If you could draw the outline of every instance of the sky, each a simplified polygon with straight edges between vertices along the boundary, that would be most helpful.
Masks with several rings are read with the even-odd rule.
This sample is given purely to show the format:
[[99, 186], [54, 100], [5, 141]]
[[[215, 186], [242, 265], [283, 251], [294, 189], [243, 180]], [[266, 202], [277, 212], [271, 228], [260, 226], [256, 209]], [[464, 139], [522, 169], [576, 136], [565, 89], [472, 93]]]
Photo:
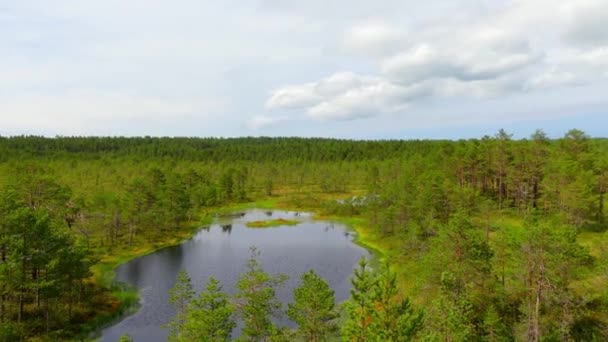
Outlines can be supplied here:
[[305, 136], [359, 139], [456, 139], [492, 135], [501, 128], [523, 138], [539, 127], [555, 138], [574, 127], [594, 136], [608, 137], [608, 0], [436, 0], [217, 0], [0, 0], [0, 135], [32, 134], [50, 136], [94, 135], [131, 136]]

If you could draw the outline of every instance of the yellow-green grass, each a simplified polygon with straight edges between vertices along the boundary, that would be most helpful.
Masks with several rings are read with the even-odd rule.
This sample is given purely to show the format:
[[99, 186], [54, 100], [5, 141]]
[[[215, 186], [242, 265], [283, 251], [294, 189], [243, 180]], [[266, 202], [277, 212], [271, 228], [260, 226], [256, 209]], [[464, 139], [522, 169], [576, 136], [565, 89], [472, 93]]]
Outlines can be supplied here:
[[607, 296], [606, 291], [598, 291], [598, 289], [606, 289], [608, 285], [608, 233], [594, 232], [586, 231], [579, 234], [577, 238], [578, 242], [583, 246], [588, 249], [589, 253], [594, 259], [593, 268], [587, 276], [572, 283], [571, 287], [578, 293], [589, 298], [603, 296]]
[[[285, 187], [274, 191], [273, 196], [261, 196], [254, 201], [227, 205], [205, 210], [209, 215], [205, 216], [208, 221], [213, 214], [223, 214], [255, 208], [262, 209], [276, 209], [311, 212], [315, 220], [331, 221], [341, 223], [347, 226], [355, 232], [354, 242], [369, 250], [374, 256], [374, 265], [384, 261], [388, 262], [398, 274], [402, 291], [406, 294], [411, 294], [415, 304], [425, 304], [432, 296], [432, 292], [423, 288], [425, 266], [416, 257], [410, 256], [402, 252], [404, 247], [400, 238], [393, 236], [385, 236], [372, 228], [368, 220], [360, 216], [325, 215], [323, 211], [323, 202], [347, 198], [363, 193], [359, 190], [343, 193], [326, 194], [314, 189], [290, 188]], [[102, 265], [109, 265], [112, 271], [109, 283], [113, 278], [113, 269], [122, 263], [138, 256], [153, 252], [160, 248], [179, 243], [190, 236], [192, 232], [185, 231], [183, 236], [177, 236], [176, 240], [157, 245], [149, 242], [141, 247], [102, 260]], [[495, 211], [490, 214], [489, 218], [491, 242], [497, 232], [503, 230], [523, 229], [523, 220], [512, 213]], [[591, 254], [597, 256], [601, 247], [606, 245], [608, 235], [604, 235], [603, 239], [599, 239], [600, 233], [583, 233], [579, 238], [580, 243], [590, 248]], [[281, 226], [298, 223], [298, 221], [284, 220], [273, 220], [248, 222], [248, 226], [254, 228], [261, 228]], [[605, 283], [605, 278], [591, 276], [580, 282], [576, 282], [571, 285], [580, 290]], [[488, 224], [488, 218], [484, 215], [472, 217], [474, 224], [484, 226]], [[171, 232], [171, 236], [180, 232]], [[128, 256], [121, 259], [120, 255]]]
[[279, 219], [267, 220], [251, 221], [246, 223], [246, 226], [250, 228], [268, 228], [286, 226], [293, 226], [297, 225], [301, 222], [297, 220], [291, 220], [280, 218]]
[[[404, 247], [400, 238], [395, 236], [385, 236], [373, 228], [368, 220], [361, 216], [328, 215], [324, 213], [323, 202], [348, 198], [363, 194], [360, 190], [343, 193], [326, 194], [311, 188], [284, 187], [273, 191], [273, 196], [259, 196], [253, 201], [226, 205], [205, 210], [204, 223], [209, 224], [214, 214], [225, 214], [254, 208], [271, 210], [275, 209], [312, 212], [314, 219], [342, 223], [355, 232], [354, 242], [372, 252], [374, 265], [384, 261], [388, 262], [398, 275], [401, 289], [405, 295], [410, 295], [415, 304], [424, 305], [433, 297], [433, 290], [424, 283], [425, 265], [415, 257], [402, 252]], [[194, 229], [167, 232], [162, 241], [142, 241], [138, 246], [129, 249], [113, 251], [112, 255], [106, 257], [94, 268], [96, 272], [95, 277], [101, 283], [107, 285], [113, 283], [114, 269], [124, 262], [168, 246], [178, 244], [193, 235]], [[524, 229], [522, 219], [513, 213], [506, 211], [501, 212], [495, 211], [489, 214], [490, 244], [499, 231]], [[592, 255], [597, 258], [602, 252], [602, 247], [608, 245], [608, 234], [586, 232], [579, 235], [579, 243], [588, 247]], [[578, 292], [592, 292], [600, 286], [606, 286], [606, 277], [596, 276], [594, 272], [583, 280], [574, 282], [570, 285]], [[249, 222], [248, 226], [258, 228], [289, 225], [291, 220], [274, 220]], [[472, 218], [474, 224], [480, 227], [488, 225], [488, 216], [480, 215]], [[129, 292], [112, 292], [119, 301], [132, 301]]]

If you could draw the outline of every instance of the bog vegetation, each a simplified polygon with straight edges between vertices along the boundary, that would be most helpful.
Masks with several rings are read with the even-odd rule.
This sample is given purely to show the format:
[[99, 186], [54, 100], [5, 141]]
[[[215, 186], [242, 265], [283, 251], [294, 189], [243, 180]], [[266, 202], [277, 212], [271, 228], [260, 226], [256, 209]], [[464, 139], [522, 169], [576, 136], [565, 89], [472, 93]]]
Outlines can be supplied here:
[[[174, 295], [178, 316], [170, 325], [174, 339], [193, 340], [207, 336], [215, 341], [230, 338], [236, 316], [245, 322], [244, 336], [256, 341], [296, 333], [301, 339], [315, 341], [338, 334], [347, 341], [460, 340], [507, 341], [511, 340], [602, 341], [608, 339], [608, 223], [604, 206], [608, 183], [608, 140], [589, 138], [583, 131], [571, 130], [560, 139], [548, 139], [541, 130], [527, 139], [515, 140], [503, 130], [492, 136], [462, 141], [357, 141], [328, 139], [266, 138], [211, 139], [189, 138], [84, 138], [0, 137], [0, 341], [79, 339], [124, 307], [130, 298], [110, 280], [117, 262], [187, 236], [193, 228], [209, 221], [209, 214], [222, 207], [252, 201], [271, 201], [273, 205], [309, 210], [351, 221], [360, 234], [361, 242], [379, 251], [382, 259], [391, 265], [371, 274], [365, 262], [354, 272], [352, 297], [341, 311], [336, 309], [324, 281], [313, 272], [305, 274], [286, 313], [298, 326], [298, 332], [285, 332], [270, 319], [279, 310], [272, 289], [281, 284], [281, 277], [266, 274], [254, 256], [238, 283], [238, 297], [229, 299], [218, 282], [210, 278], [205, 292], [193, 294], [184, 274]], [[312, 295], [325, 293], [314, 314], [306, 308]]]

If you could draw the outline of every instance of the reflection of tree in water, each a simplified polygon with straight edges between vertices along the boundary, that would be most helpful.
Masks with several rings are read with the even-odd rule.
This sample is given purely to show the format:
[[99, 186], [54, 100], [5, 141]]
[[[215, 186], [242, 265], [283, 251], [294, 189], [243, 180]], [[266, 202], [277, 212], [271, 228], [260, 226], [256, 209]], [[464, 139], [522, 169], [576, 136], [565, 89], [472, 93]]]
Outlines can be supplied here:
[[[302, 224], [308, 229], [282, 229], [280, 239], [285, 239], [285, 243], [277, 243], [277, 234], [256, 234], [255, 241], [251, 241], [251, 230], [244, 229], [243, 225], [251, 218], [267, 217], [265, 209], [248, 212], [244, 219], [235, 218], [231, 220], [223, 218], [203, 227], [209, 234], [201, 230], [198, 237], [183, 243], [183, 249], [170, 249], [160, 251], [143, 259], [141, 263], [136, 264], [137, 259], [129, 264], [137, 266], [140, 279], [136, 284], [142, 293], [142, 297], [146, 302], [136, 320], [131, 320], [128, 326], [120, 325], [104, 333], [104, 341], [117, 341], [117, 336], [129, 330], [137, 334], [137, 340], [154, 342], [164, 340], [165, 335], [157, 336], [160, 324], [169, 320], [176, 314], [168, 307], [168, 289], [174, 286], [178, 271], [184, 269], [188, 271], [193, 281], [199, 283], [194, 287], [199, 290], [206, 277], [211, 274], [227, 285], [233, 285], [242, 270], [242, 261], [247, 258], [246, 248], [237, 248], [244, 243], [248, 245], [254, 243], [259, 245], [271, 271], [286, 271], [295, 281], [289, 283], [276, 296], [282, 301], [284, 306], [293, 299], [291, 291], [297, 284], [297, 279], [303, 272], [313, 268], [323, 273], [335, 288], [337, 298], [346, 299], [350, 288], [347, 280], [362, 252], [358, 247], [352, 249], [348, 239], [343, 236], [343, 224], [326, 221], [315, 221], [305, 212], [299, 212]], [[274, 211], [270, 219], [291, 218], [298, 214], [294, 211], [289, 211], [289, 216], [284, 216], [282, 211]], [[277, 320], [277, 324], [291, 324], [286, 317]], [[289, 253], [293, 253], [294, 257], [284, 258]], [[290, 249], [291, 245], [304, 247]], [[183, 252], [183, 262], [178, 261]], [[335, 253], [339, 250], [339, 258]]]
[[143, 263], [140, 258], [130, 263], [126, 264], [126, 268], [127, 272], [126, 271], [127, 276], [130, 280], [131, 283], [138, 284], [142, 275], [143, 270], [142, 269], [141, 264], [144, 264]]
[[183, 244], [168, 249], [167, 254], [168, 252], [168, 259], [170, 264], [172, 265], [171, 269], [176, 271], [172, 275], [172, 276], [176, 276], [177, 275], [177, 271], [181, 269], [183, 266], [185, 248]]
[[221, 225], [222, 231], [223, 232], [229, 234], [232, 232], [232, 224], [224, 224], [226, 225]]

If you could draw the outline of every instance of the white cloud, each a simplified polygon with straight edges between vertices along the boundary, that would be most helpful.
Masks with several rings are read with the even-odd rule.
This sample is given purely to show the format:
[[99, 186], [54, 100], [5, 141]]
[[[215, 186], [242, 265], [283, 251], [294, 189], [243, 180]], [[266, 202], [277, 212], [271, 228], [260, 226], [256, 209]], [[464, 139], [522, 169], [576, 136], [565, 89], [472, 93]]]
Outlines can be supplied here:
[[608, 2], [601, 0], [579, 0], [577, 1], [568, 3], [562, 6], [562, 12], [566, 15], [567, 25], [564, 34], [564, 38], [570, 43], [583, 47], [608, 45]]
[[526, 87], [527, 89], [544, 88], [550, 88], [554, 87], [574, 85], [583, 83], [583, 80], [576, 73], [560, 69], [560, 68], [555, 67], [543, 73], [532, 78], [527, 82]]
[[[96, 133], [102, 125], [107, 133], [149, 134], [147, 123], [154, 123], [153, 132], [163, 134], [170, 125], [171, 132], [201, 135], [247, 135], [251, 130], [274, 126], [286, 120], [297, 120], [299, 125], [282, 125], [291, 134], [316, 135], [322, 127], [330, 134], [339, 126], [343, 130], [358, 124], [344, 121], [364, 117], [371, 127], [382, 120], [399, 117], [418, 122], [424, 114], [427, 122], [453, 122], [447, 119], [458, 106], [470, 112], [482, 101], [523, 97], [536, 92], [540, 97], [554, 89], [565, 89], [559, 99], [546, 95], [546, 104], [560, 100], [575, 88], [597, 84], [591, 93], [600, 102], [605, 96], [605, 80], [608, 75], [607, 4], [606, 0], [464, 0], [442, 1], [387, 0], [369, 1], [335, 0], [228, 0], [224, 2], [189, 0], [80, 1], [76, 0], [22, 0], [4, 2], [0, 14], [0, 130], [18, 132], [31, 128], [38, 132], [55, 134]], [[254, 119], [247, 113], [260, 113]]]
[[[508, 32], [494, 29], [481, 29], [474, 34], [463, 34], [467, 31], [459, 31], [462, 36], [452, 40], [440, 38], [434, 39], [425, 38], [436, 43], [420, 43], [403, 52], [385, 57], [377, 56], [378, 64], [382, 72], [381, 76], [361, 76], [351, 72], [340, 72], [315, 82], [287, 86], [275, 90], [267, 102], [267, 109], [289, 108], [303, 108], [309, 117], [322, 120], [347, 120], [405, 111], [411, 104], [419, 99], [430, 96], [451, 97], [468, 96], [477, 97], [494, 96], [523, 89], [525, 81], [516, 73], [540, 61], [541, 54], [532, 50], [528, 42]], [[373, 32], [378, 35], [391, 31], [387, 28]], [[364, 46], [371, 46], [368, 41], [364, 41]]]
[[358, 85], [333, 96], [329, 96], [323, 101], [311, 107], [307, 110], [307, 114], [314, 119], [325, 120], [347, 120], [372, 116], [382, 113], [393, 112], [404, 108], [406, 104], [401, 99], [411, 96], [412, 92], [405, 88], [383, 80], [367, 80]]
[[303, 108], [314, 104], [321, 100], [321, 98], [315, 91], [316, 84], [312, 83], [298, 85], [286, 86], [273, 91], [271, 96], [266, 103], [266, 107], [270, 109], [281, 108]]
[[428, 95], [428, 87], [423, 85], [403, 86], [382, 78], [358, 75], [350, 72], [340, 72], [314, 83], [309, 83], [298, 86], [290, 86], [278, 89], [272, 94], [267, 104], [267, 108], [306, 108], [306, 115], [317, 120], [348, 120], [378, 115], [384, 113], [390, 113], [402, 110], [407, 106], [406, 102], [412, 99]]
[[[337, 45], [346, 46], [351, 52], [373, 58], [378, 75], [362, 77], [353, 72], [341, 72], [319, 81], [275, 89], [271, 96], [272, 109], [295, 106], [282, 106], [276, 98], [307, 99], [298, 103], [307, 115], [315, 119], [339, 120], [360, 118], [405, 111], [424, 97], [432, 96], [436, 100], [496, 97], [551, 88], [583, 85], [595, 81], [608, 75], [608, 27], [608, 7], [604, 1], [584, 0], [574, 5], [567, 1], [534, 1], [514, 0], [498, 6], [477, 11], [471, 10], [470, 15], [458, 15], [443, 21], [435, 19], [427, 24], [419, 22], [408, 30], [380, 21], [354, 25]], [[333, 84], [338, 91], [324, 92], [319, 88], [326, 83]]]
[[397, 51], [407, 44], [408, 39], [407, 34], [404, 30], [400, 30], [392, 27], [381, 21], [374, 21], [356, 25], [349, 29], [344, 35], [342, 45], [345, 50], [367, 56], [382, 56]]
[[546, 70], [530, 79], [527, 85], [528, 89], [554, 87], [580, 85], [600, 81], [604, 78], [608, 77], [608, 47], [581, 50], [579, 49], [571, 49], [563, 54], [560, 58], [548, 66]]
[[608, 71], [608, 43], [605, 47], [594, 49], [580, 55], [580, 60], [590, 66], [593, 67], [603, 68], [605, 72]]
[[451, 36], [452, 40], [442, 41], [435, 39], [436, 43], [422, 43], [406, 51], [381, 61], [381, 68], [384, 74], [395, 81], [407, 83], [414, 83], [429, 79], [446, 78], [452, 78], [467, 81], [471, 81], [496, 78], [529, 66], [539, 61], [541, 53], [533, 52], [525, 40], [514, 37], [508, 33], [496, 30], [483, 30], [479, 33], [473, 34], [468, 33], [463, 36]]

